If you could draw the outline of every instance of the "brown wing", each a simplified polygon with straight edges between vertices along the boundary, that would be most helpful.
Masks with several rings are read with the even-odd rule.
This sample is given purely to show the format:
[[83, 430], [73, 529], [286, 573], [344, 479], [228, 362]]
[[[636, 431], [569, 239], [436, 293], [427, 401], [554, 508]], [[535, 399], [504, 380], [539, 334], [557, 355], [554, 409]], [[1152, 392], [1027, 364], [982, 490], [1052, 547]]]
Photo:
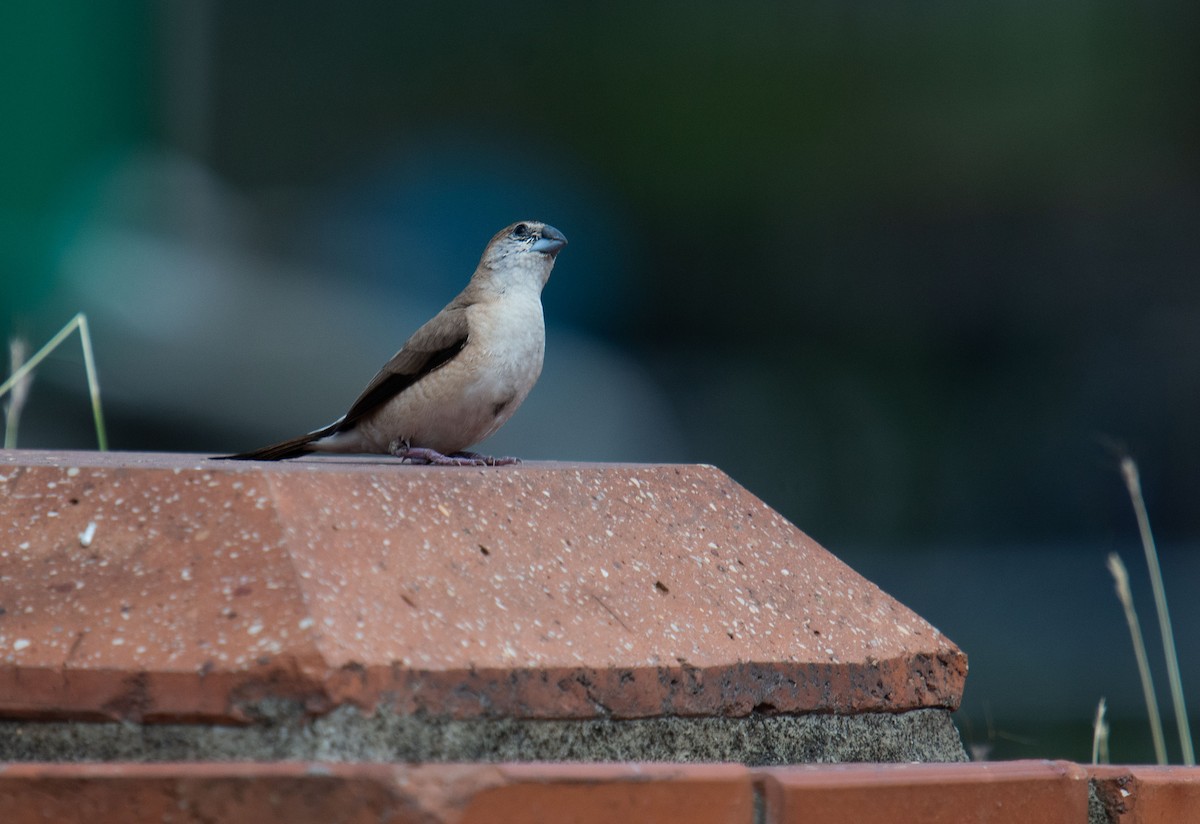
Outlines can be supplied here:
[[416, 331], [374, 377], [336, 426], [336, 431], [343, 431], [352, 427], [357, 421], [457, 355], [467, 343], [469, 333], [467, 314], [468, 303], [461, 296]]

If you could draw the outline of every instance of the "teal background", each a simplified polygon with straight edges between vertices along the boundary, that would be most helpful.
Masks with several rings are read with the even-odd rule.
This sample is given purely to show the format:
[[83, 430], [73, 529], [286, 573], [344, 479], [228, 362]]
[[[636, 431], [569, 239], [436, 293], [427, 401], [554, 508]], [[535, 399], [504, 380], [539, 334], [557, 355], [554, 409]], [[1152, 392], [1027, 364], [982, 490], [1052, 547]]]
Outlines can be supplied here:
[[[1133, 571], [1139, 604], [1150, 607], [1132, 515], [1115, 466], [1121, 448], [1138, 457], [1168, 580], [1192, 708], [1200, 704], [1196, 601], [1200, 434], [1200, 10], [1186, 2], [948, 3], [630, 3], [539, 8], [490, 4], [56, 2], [4, 4], [0, 20], [0, 332], [43, 342], [78, 310], [90, 315], [114, 448], [230, 452], [289, 436], [331, 420], [410, 331], [460, 289], [491, 232], [518, 218], [549, 220], [571, 238], [544, 296], [551, 336], [543, 382], [493, 447], [532, 458], [708, 462], [720, 466], [856, 568], [937, 624], [972, 656], [963, 731], [992, 756], [1088, 757], [1094, 703], [1106, 694], [1115, 717], [1114, 758], [1132, 762], [1150, 754], [1131, 651], [1103, 558], [1117, 549]], [[41, 368], [20, 428], [22, 446], [87, 448], [93, 443], [78, 346], [72, 341]]]

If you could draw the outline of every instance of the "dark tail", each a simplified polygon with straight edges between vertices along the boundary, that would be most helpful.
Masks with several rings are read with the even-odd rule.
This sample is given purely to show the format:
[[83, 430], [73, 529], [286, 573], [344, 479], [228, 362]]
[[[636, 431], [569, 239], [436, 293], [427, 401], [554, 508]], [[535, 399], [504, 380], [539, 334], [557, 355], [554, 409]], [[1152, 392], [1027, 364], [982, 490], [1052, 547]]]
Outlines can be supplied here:
[[217, 459], [240, 460], [256, 460], [269, 461], [290, 459], [318, 451], [310, 444], [334, 432], [335, 424], [328, 427], [285, 441], [247, 452], [224, 456], [217, 456]]

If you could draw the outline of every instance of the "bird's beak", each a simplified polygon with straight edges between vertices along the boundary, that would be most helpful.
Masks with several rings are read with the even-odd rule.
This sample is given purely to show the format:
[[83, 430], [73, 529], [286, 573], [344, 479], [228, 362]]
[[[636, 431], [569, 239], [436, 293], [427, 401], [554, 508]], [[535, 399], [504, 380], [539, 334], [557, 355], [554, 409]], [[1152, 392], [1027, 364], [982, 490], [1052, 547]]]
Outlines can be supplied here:
[[561, 232], [552, 226], [545, 225], [542, 230], [541, 237], [535, 241], [531, 248], [533, 251], [547, 254], [554, 255], [567, 244], [567, 240]]

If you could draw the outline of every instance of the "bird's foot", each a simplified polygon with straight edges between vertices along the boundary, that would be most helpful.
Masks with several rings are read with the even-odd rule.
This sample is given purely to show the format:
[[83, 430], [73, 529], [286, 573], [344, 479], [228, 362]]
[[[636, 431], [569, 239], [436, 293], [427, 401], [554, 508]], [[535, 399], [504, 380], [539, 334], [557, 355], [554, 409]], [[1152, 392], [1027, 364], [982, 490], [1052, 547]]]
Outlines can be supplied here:
[[445, 455], [431, 448], [413, 447], [398, 441], [390, 445], [389, 451], [393, 456], [417, 465], [460, 466], [493, 466], [519, 463], [519, 459], [508, 457], [496, 458], [472, 452], [463, 451]]
[[392, 450], [392, 455], [416, 465], [458, 466], [480, 466], [485, 465], [485, 461], [456, 455], [445, 455], [433, 449], [417, 447], [407, 447], [402, 445]]
[[496, 457], [484, 455], [475, 452], [463, 451], [452, 453], [450, 457], [457, 458], [464, 458], [482, 462], [482, 464], [473, 464], [476, 465], [499, 466], [521, 464], [520, 458], [510, 456]]

